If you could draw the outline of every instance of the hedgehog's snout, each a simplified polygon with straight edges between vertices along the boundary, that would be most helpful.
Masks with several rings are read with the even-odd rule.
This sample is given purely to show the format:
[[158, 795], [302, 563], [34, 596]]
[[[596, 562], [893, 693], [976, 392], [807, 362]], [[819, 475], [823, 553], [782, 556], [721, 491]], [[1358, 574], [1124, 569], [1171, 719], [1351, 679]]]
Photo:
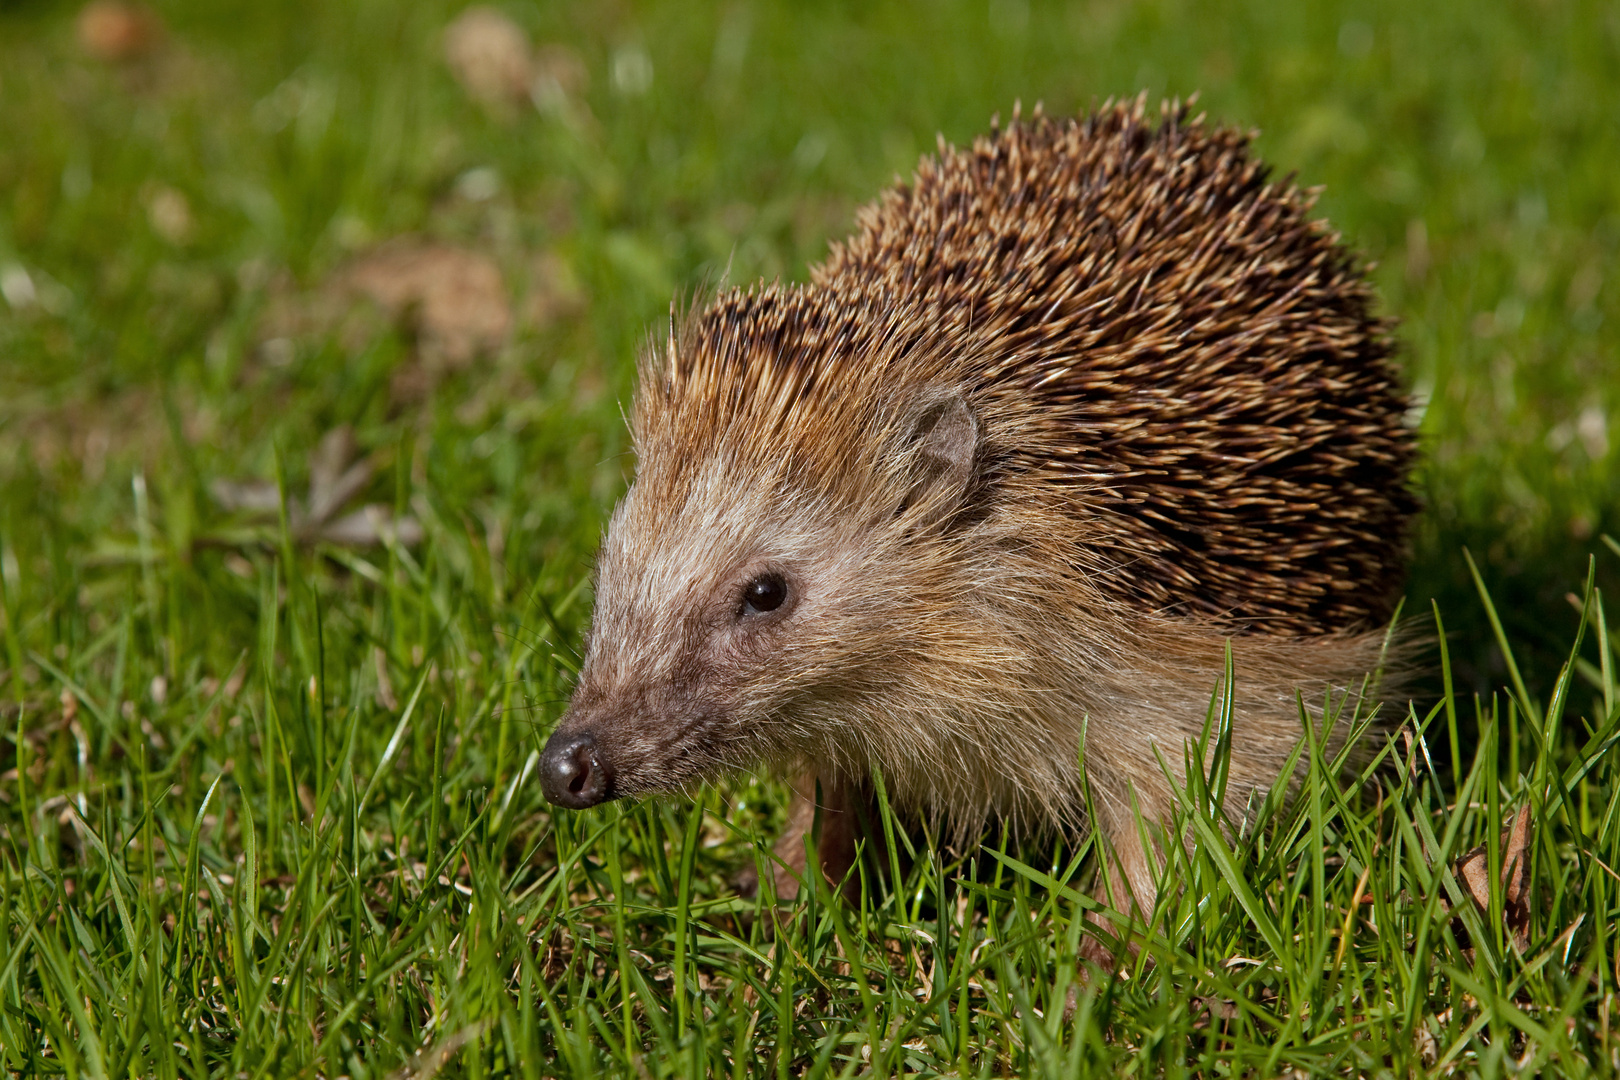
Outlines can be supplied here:
[[588, 733], [557, 733], [551, 738], [543, 752], [540, 764], [541, 783], [544, 795], [552, 804], [572, 809], [583, 809], [597, 805], [613, 797], [613, 769], [611, 763], [599, 748], [594, 737]]

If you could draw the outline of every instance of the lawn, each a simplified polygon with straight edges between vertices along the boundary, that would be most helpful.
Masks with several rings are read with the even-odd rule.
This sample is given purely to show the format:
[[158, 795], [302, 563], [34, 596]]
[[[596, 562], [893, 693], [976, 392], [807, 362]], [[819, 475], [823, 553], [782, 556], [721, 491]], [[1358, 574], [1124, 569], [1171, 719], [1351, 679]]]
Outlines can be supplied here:
[[[17, 1075], [587, 1076], [1608, 1074], [1620, 1069], [1620, 615], [1620, 123], [1620, 5], [1611, 2], [1099, 3], [515, 3], [468, 23], [450, 3], [358, 0], [247, 5], [164, 0], [146, 9], [8, 0], [0, 14], [0, 1067]], [[1339, 771], [1316, 750], [1297, 800], [1271, 799], [1241, 833], [1212, 818], [1196, 778], [1178, 825], [1200, 842], [1167, 855], [1168, 890], [1123, 974], [1076, 982], [1094, 855], [1088, 842], [1037, 850], [995, 834], [975, 853], [920, 847], [903, 868], [869, 867], [858, 902], [740, 900], [731, 880], [762, 855], [783, 818], [784, 788], [770, 777], [739, 777], [696, 797], [552, 814], [530, 773], [577, 669], [595, 540], [631, 472], [622, 418], [637, 350], [705, 282], [803, 278], [861, 204], [943, 137], [962, 144], [1021, 100], [1061, 114], [1137, 92], [1198, 97], [1211, 116], [1258, 129], [1259, 153], [1322, 192], [1319, 208], [1367, 258], [1400, 337], [1425, 449], [1406, 620], [1436, 640], [1416, 702], [1381, 719], [1403, 731], [1363, 773]], [[1208, 737], [1224, 746], [1220, 694]]]

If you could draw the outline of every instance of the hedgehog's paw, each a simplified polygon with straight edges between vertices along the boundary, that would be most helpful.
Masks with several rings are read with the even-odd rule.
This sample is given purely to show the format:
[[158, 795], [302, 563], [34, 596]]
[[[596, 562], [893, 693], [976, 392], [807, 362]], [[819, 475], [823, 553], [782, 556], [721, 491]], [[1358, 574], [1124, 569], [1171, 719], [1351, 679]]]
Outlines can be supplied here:
[[[790, 780], [793, 796], [789, 806], [787, 825], [773, 847], [768, 867], [777, 901], [794, 900], [804, 883], [807, 863], [806, 837], [814, 835], [822, 875], [831, 888], [845, 892], [858, 887], [859, 876], [852, 873], [858, 856], [858, 845], [862, 834], [855, 802], [861, 792], [808, 771]], [[757, 896], [760, 885], [758, 862], [741, 870], [733, 879], [740, 896]]]

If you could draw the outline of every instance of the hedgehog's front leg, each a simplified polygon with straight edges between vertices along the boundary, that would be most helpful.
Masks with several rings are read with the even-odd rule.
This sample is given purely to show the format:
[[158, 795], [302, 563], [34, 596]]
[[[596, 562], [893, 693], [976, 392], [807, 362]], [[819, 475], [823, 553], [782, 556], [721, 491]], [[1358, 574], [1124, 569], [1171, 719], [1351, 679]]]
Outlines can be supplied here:
[[[794, 899], [805, 877], [807, 855], [805, 837], [815, 835], [821, 874], [832, 888], [848, 890], [858, 879], [852, 874], [864, 834], [862, 819], [869, 816], [871, 798], [865, 787], [807, 769], [788, 780], [793, 794], [788, 810], [788, 823], [773, 846], [773, 884], [777, 899]], [[753, 895], [758, 889], [757, 869], [749, 868], [738, 876], [737, 887], [746, 895]], [[818, 816], [821, 826], [816, 834]]]
[[[1127, 918], [1121, 922], [1093, 914], [1090, 920], [1110, 935], [1125, 941], [1132, 923], [1150, 917], [1158, 893], [1149, 852], [1150, 834], [1157, 824], [1141, 797], [1142, 793], [1126, 784], [1112, 790], [1107, 778], [1098, 783], [1094, 777], [1093, 788], [1096, 799], [1094, 826], [1101, 852], [1094, 896], [1101, 904]], [[1109, 969], [1127, 955], [1134, 955], [1134, 946], [1126, 945], [1124, 954], [1116, 954], [1099, 939], [1087, 935], [1083, 940], [1081, 957]]]

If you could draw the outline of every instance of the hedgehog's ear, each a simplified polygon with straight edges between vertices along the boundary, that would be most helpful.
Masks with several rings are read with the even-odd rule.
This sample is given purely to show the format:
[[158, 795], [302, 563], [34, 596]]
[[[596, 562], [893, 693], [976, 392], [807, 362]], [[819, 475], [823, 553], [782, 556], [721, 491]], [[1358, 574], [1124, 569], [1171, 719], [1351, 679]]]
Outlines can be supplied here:
[[910, 486], [904, 502], [897, 510], [897, 516], [915, 508], [926, 516], [925, 524], [947, 517], [958, 508], [972, 478], [979, 437], [979, 425], [962, 394], [954, 390], [924, 399], [913, 413], [908, 428], [907, 445], [913, 460]]

